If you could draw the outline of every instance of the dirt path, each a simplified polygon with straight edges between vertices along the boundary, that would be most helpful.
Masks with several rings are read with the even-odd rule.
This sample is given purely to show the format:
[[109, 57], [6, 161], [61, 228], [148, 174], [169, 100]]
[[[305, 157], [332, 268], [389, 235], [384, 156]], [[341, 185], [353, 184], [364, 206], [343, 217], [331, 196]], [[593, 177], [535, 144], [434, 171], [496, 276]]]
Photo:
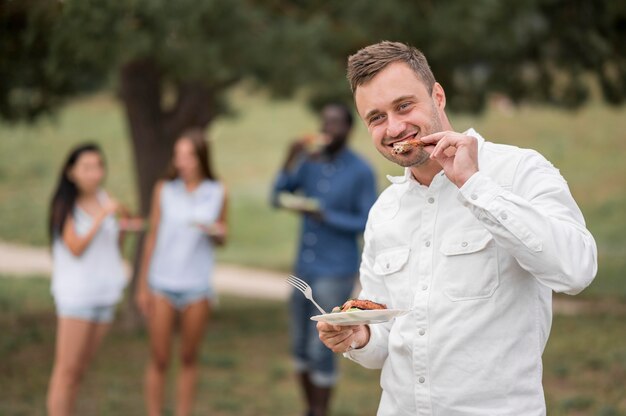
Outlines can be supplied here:
[[[234, 265], [218, 264], [215, 273], [215, 285], [218, 293], [229, 294], [246, 297], [266, 299], [286, 299], [290, 289], [284, 281], [286, 276], [282, 273], [271, 271], [248, 268]], [[4, 242], [0, 241], [0, 275], [5, 275], [17, 277], [50, 276], [52, 268], [50, 253], [47, 248], [39, 248]]]
[[[290, 288], [284, 281], [286, 274], [273, 271], [256, 269], [228, 264], [218, 264], [215, 273], [215, 285], [218, 293], [252, 298], [276, 300], [285, 300], [290, 292]], [[52, 266], [50, 254], [48, 248], [40, 248], [21, 245], [0, 241], [0, 275], [16, 277], [50, 276]], [[616, 305], [609, 305], [605, 308], [598, 308], [597, 302], [590, 302], [571, 297], [558, 296], [553, 299], [553, 310], [555, 314], [572, 316], [605, 309], [614, 309]], [[621, 309], [626, 307], [622, 304]]]

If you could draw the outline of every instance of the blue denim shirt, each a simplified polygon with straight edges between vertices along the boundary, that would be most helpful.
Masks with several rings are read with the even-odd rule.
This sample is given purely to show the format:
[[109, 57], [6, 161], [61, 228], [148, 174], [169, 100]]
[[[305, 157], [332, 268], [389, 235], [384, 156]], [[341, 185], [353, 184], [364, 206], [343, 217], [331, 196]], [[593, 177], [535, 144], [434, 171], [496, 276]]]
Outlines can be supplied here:
[[365, 228], [369, 211], [377, 197], [377, 193], [374, 173], [368, 163], [347, 148], [342, 150], [333, 159], [317, 160], [304, 157], [292, 171], [281, 171], [275, 181], [272, 198], [273, 204], [277, 206], [277, 197], [280, 192], [291, 192], [318, 199], [323, 219], [319, 220], [307, 215], [303, 215], [295, 271], [298, 276], [308, 281], [320, 277], [353, 278], [358, 272], [360, 261], [360, 252], [358, 240]]

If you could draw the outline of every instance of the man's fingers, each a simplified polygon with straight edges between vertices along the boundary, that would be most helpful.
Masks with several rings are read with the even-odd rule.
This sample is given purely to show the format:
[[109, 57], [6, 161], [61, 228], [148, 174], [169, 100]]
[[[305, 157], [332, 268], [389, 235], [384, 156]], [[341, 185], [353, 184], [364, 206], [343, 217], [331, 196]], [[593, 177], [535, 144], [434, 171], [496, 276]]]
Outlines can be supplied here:
[[420, 141], [425, 144], [430, 145], [434, 145], [449, 132], [445, 131], [440, 131], [442, 132], [438, 132], [427, 135], [420, 138]]
[[435, 147], [431, 153], [431, 158], [439, 158], [443, 155], [441, 154], [448, 156], [443, 152], [447, 149], [452, 146], [452, 143], [448, 135], [444, 135], [436, 144]]
[[342, 326], [327, 324], [329, 323], [318, 322], [317, 327], [320, 339], [326, 346], [334, 352], [339, 353], [345, 352], [349, 350], [354, 338], [355, 326]]
[[455, 155], [459, 147], [470, 144], [470, 138], [464, 135], [458, 133], [452, 132], [445, 132], [439, 139], [431, 153], [431, 158], [437, 159], [441, 159], [451, 157]]

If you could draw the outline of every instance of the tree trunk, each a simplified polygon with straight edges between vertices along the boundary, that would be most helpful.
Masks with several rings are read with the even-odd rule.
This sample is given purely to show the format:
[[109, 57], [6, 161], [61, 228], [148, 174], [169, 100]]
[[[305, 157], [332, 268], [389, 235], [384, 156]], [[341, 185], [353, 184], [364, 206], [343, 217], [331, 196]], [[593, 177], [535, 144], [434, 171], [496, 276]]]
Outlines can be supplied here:
[[122, 67], [120, 77], [121, 98], [124, 105], [133, 151], [136, 169], [136, 181], [139, 194], [139, 211], [142, 216], [147, 216], [149, 212], [152, 189], [155, 183], [163, 172], [170, 157], [171, 149], [175, 138], [165, 136], [162, 126], [164, 121], [160, 103], [161, 99], [161, 77], [157, 67], [149, 60], [130, 62]]
[[[156, 182], [162, 177], [171, 158], [173, 145], [181, 133], [192, 127], [205, 129], [216, 115], [215, 98], [212, 91], [199, 82], [188, 82], [177, 86], [178, 97], [173, 107], [167, 111], [162, 108], [162, 77], [157, 65], [150, 58], [130, 62], [122, 66], [120, 73], [120, 97], [124, 105], [133, 151], [136, 169], [136, 182], [139, 195], [139, 214], [147, 219], [150, 211], [152, 191]], [[132, 281], [130, 285], [129, 302], [133, 302], [139, 270], [144, 237], [142, 233], [137, 240], [138, 247], [134, 252]], [[127, 324], [133, 326], [133, 321], [138, 322], [137, 310], [132, 305], [129, 309], [134, 312], [128, 317]]]

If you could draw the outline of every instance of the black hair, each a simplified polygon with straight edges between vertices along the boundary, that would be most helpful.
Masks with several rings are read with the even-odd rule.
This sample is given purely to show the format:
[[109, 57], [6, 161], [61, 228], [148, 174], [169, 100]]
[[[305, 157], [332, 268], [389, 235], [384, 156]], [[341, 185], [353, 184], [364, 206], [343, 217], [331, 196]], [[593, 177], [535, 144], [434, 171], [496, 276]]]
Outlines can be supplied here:
[[77, 186], [69, 177], [69, 172], [74, 166], [82, 154], [89, 152], [95, 152], [99, 154], [104, 164], [104, 156], [99, 146], [93, 143], [83, 143], [73, 148], [66, 160], [62, 168], [60, 175], [59, 180], [51, 200], [49, 215], [49, 230], [48, 228], [51, 244], [54, 240], [55, 236], [62, 233], [66, 220], [71, 213], [79, 193]]
[[349, 106], [344, 103], [340, 102], [330, 102], [324, 107], [336, 107], [343, 111], [344, 113], [344, 117], [346, 122], [350, 128], [353, 126], [354, 119], [352, 107]]

